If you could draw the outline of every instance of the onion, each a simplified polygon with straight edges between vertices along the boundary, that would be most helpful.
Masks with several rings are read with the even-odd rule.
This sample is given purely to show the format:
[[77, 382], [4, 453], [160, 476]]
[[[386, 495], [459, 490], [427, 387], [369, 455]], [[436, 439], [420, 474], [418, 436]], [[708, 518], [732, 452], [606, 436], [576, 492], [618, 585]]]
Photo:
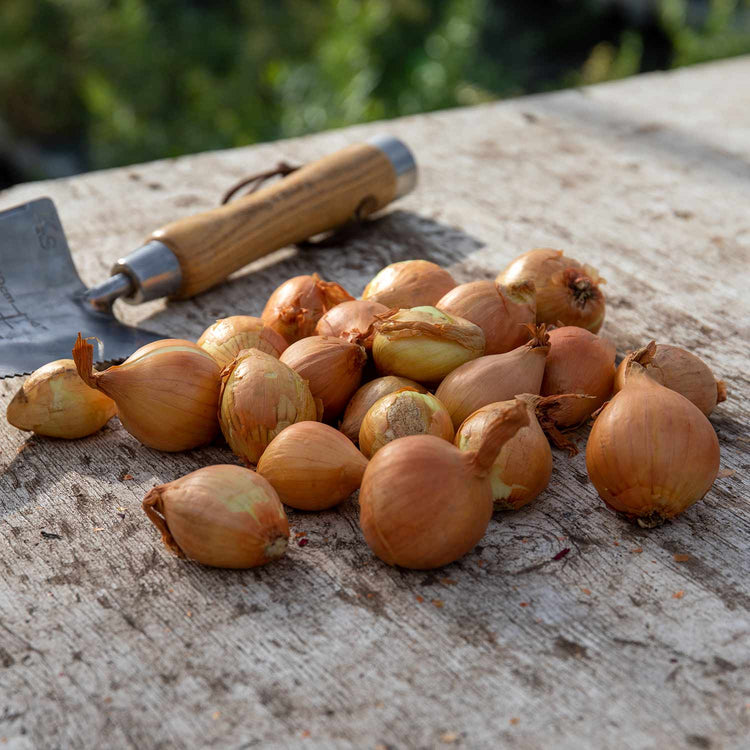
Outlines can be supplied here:
[[73, 348], [73, 357], [79, 376], [90, 387], [98, 390], [110, 397], [116, 403], [118, 416], [125, 430], [143, 444], [154, 449], [171, 452], [187, 450], [210, 443], [218, 432], [219, 426], [216, 415], [219, 396], [220, 368], [211, 355], [191, 341], [176, 339], [157, 340], [141, 347], [124, 362], [101, 371], [93, 371], [93, 346], [79, 334]]
[[281, 356], [280, 361], [289, 366], [307, 381], [311, 392], [314, 397], [321, 400], [324, 408], [323, 419], [327, 421], [335, 418], [343, 411], [349, 400], [360, 384], [364, 365], [368, 359], [363, 347], [336, 337], [322, 336], [310, 336], [289, 346]]
[[284, 503], [299, 510], [320, 510], [332, 507], [348, 497], [359, 488], [368, 461], [343, 434], [329, 426], [318, 422], [306, 421], [291, 425], [278, 434], [267, 447], [258, 463], [257, 471], [270, 482]]
[[389, 308], [410, 308], [420, 306], [432, 306], [451, 289], [457, 285], [450, 273], [436, 264], [425, 260], [408, 260], [391, 264], [382, 269], [366, 286], [362, 295], [363, 300], [377, 301]]
[[715, 431], [704, 414], [684, 396], [659, 384], [649, 376], [641, 365], [631, 361], [622, 389], [603, 407], [595, 421], [586, 446], [586, 463], [589, 476], [603, 501], [611, 508], [637, 520], [641, 526], [651, 527], [677, 515], [702, 498], [712, 486], [719, 469], [719, 445]]
[[[493, 463], [489, 474], [492, 487], [494, 507], [500, 510], [516, 510], [530, 503], [548, 486], [553, 467], [552, 454], [548, 441], [536, 417], [535, 408], [541, 397], [524, 393], [517, 398], [526, 404], [529, 420], [528, 425], [521, 428], [504, 444]], [[455, 436], [455, 445], [462, 451], [477, 450], [486, 432], [497, 418], [499, 413], [511, 403], [507, 401], [487, 405], [470, 415], [461, 425]]]
[[375, 379], [361, 386], [352, 397], [344, 413], [340, 427], [340, 431], [353, 442], [358, 442], [360, 428], [365, 415], [372, 405], [381, 398], [402, 388], [411, 388], [421, 393], [427, 393], [426, 389], [415, 381], [397, 376], [384, 376]]
[[304, 337], [313, 335], [317, 322], [323, 314], [338, 304], [354, 299], [339, 284], [322, 280], [316, 272], [310, 276], [299, 276], [291, 278], [278, 287], [268, 299], [261, 316], [263, 323], [270, 326], [290, 344]]
[[507, 353], [480, 357], [454, 370], [442, 381], [435, 394], [449, 411], [456, 430], [471, 413], [488, 404], [511, 399], [518, 393], [538, 394], [541, 386], [546, 359], [549, 349], [549, 338], [545, 325], [532, 327], [533, 337], [529, 342]]
[[368, 410], [362, 422], [359, 434], [359, 445], [363, 454], [370, 458], [385, 445], [393, 440], [411, 435], [431, 434], [449, 441], [453, 440], [454, 430], [450, 415], [436, 397], [428, 393], [421, 393], [410, 388], [403, 388], [381, 398]]
[[484, 350], [484, 335], [480, 327], [466, 320], [449, 315], [429, 306], [400, 310], [377, 322], [372, 353], [377, 370], [384, 374], [398, 375], [426, 383], [436, 383], [457, 367], [481, 355]]
[[337, 305], [323, 315], [317, 323], [315, 331], [316, 335], [339, 337], [351, 343], [359, 344], [369, 350], [372, 348], [373, 325], [378, 315], [382, 315], [388, 312], [388, 308], [380, 303], [369, 300], [352, 300]]
[[56, 438], [73, 439], [85, 437], [99, 430], [116, 412], [116, 404], [101, 391], [92, 389], [80, 378], [73, 359], [61, 359], [49, 363], [35, 370], [24, 382], [8, 405], [6, 415], [8, 422], [18, 429], [32, 431], [36, 434]]
[[482, 537], [491, 517], [493, 508], [492, 489], [489, 474], [492, 464], [503, 444], [529, 421], [526, 405], [518, 401], [503, 409], [488, 429], [477, 451], [463, 452], [447, 441], [430, 435], [409, 436], [395, 440], [384, 447], [373, 457], [365, 471], [360, 492], [360, 524], [367, 543], [379, 558], [388, 564], [417, 569], [429, 569], [446, 565], [467, 553]]
[[485, 354], [495, 354], [507, 352], [528, 341], [530, 337], [527, 325], [534, 323], [536, 318], [536, 305], [534, 285], [529, 282], [518, 282], [508, 286], [498, 285], [491, 281], [474, 281], [457, 286], [446, 294], [437, 302], [436, 307], [446, 313], [468, 320], [481, 328], [485, 336]]
[[222, 368], [229, 364], [241, 350], [254, 348], [274, 356], [278, 358], [287, 346], [286, 340], [273, 329], [265, 325], [259, 317], [237, 315], [218, 320], [204, 331], [197, 341], [197, 345], [209, 353]]
[[323, 404], [313, 397], [306, 381], [291, 368], [273, 356], [255, 349], [241, 351], [233, 362], [222, 371], [219, 407], [219, 420], [223, 434], [233, 452], [248, 464], [256, 464], [267, 446], [275, 436], [285, 428], [296, 422], [318, 419], [323, 410]]
[[605, 314], [605, 299], [598, 285], [605, 283], [594, 268], [567, 257], [559, 250], [544, 248], [530, 251], [520, 256], [498, 275], [496, 281], [502, 285], [520, 281], [533, 281], [536, 287], [537, 323], [572, 325], [583, 327], [595, 333], [601, 328]]
[[287, 517], [276, 492], [266, 480], [251, 470], [234, 465], [213, 465], [199, 469], [173, 481], [153, 488], [145, 497], [142, 506], [148, 517], [161, 533], [165, 546], [178, 557], [186, 557], [208, 566], [227, 568], [250, 568], [266, 563], [283, 555], [287, 547], [289, 532]]
[[566, 326], [549, 331], [550, 350], [547, 357], [540, 392], [542, 396], [566, 394], [583, 394], [594, 398], [568, 400], [565, 405], [555, 416], [557, 427], [566, 427], [580, 424], [602, 405], [611, 394], [615, 370], [615, 347], [610, 341], [577, 326]]
[[716, 405], [726, 399], [726, 387], [724, 381], [717, 381], [710, 369], [700, 358], [686, 350], [674, 346], [662, 344], [657, 345], [652, 341], [647, 346], [628, 354], [618, 368], [615, 376], [614, 387], [615, 393], [622, 388], [629, 362], [637, 362], [643, 366], [649, 376], [662, 385], [683, 395], [693, 403], [708, 417]]

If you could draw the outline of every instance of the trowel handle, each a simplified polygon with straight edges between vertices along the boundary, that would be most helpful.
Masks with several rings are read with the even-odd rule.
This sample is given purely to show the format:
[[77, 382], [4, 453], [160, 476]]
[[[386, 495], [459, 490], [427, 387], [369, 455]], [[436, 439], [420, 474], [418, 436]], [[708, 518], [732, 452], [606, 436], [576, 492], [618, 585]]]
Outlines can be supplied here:
[[275, 250], [339, 226], [356, 217], [362, 218], [380, 209], [413, 187], [416, 171], [413, 164], [410, 170], [404, 168], [404, 155], [392, 152], [394, 142], [412, 158], [407, 148], [394, 138], [383, 138], [347, 147], [315, 162], [311, 162], [280, 180], [248, 196], [209, 211], [173, 222], [156, 231], [150, 238], [166, 245], [178, 258], [182, 278], [178, 291], [170, 296], [177, 298], [191, 297], [219, 283], [235, 270]]

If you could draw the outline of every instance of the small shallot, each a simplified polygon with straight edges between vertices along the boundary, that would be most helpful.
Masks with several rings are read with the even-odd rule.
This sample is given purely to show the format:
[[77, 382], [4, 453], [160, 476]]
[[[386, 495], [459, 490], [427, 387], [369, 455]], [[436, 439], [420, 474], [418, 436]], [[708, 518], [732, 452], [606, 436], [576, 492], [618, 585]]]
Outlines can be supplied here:
[[550, 350], [547, 357], [540, 393], [544, 396], [578, 393], [593, 397], [585, 399], [570, 399], [556, 415], [557, 427], [566, 427], [580, 424], [602, 405], [611, 394], [615, 370], [615, 347], [610, 341], [578, 326], [564, 326], [549, 331]]
[[389, 308], [407, 308], [433, 305], [451, 289], [456, 286], [456, 282], [448, 271], [436, 264], [425, 260], [408, 260], [391, 264], [382, 269], [366, 286], [361, 299], [377, 301]]
[[364, 365], [368, 361], [365, 349], [361, 346], [333, 336], [309, 336], [290, 345], [280, 357], [280, 361], [289, 366], [307, 381], [311, 392], [315, 398], [321, 400], [324, 408], [323, 419], [327, 421], [336, 418], [345, 408], [349, 400], [360, 384]]
[[273, 356], [255, 349], [241, 351], [232, 363], [222, 371], [219, 407], [219, 418], [221, 429], [230, 448], [248, 464], [256, 464], [267, 446], [278, 433], [293, 423], [308, 420], [317, 420], [322, 413], [322, 403], [315, 400], [305, 380], [291, 368]]
[[347, 498], [359, 488], [368, 462], [347, 437], [332, 427], [318, 422], [306, 421], [291, 425], [276, 436], [265, 450], [257, 466], [257, 472], [268, 480], [277, 492], [282, 501], [291, 507], [302, 510], [323, 510], [334, 506]]
[[[529, 422], [504, 444], [492, 465], [490, 474], [495, 510], [516, 510], [530, 503], [548, 486], [553, 467], [552, 454], [549, 443], [535, 413], [535, 408], [541, 397], [524, 393], [517, 398], [524, 402], [528, 412]], [[470, 415], [461, 425], [455, 436], [455, 445], [462, 451], [477, 450], [486, 432], [497, 417], [498, 413], [508, 405], [508, 401], [486, 405]]]
[[291, 278], [278, 287], [268, 299], [261, 316], [263, 322], [271, 327], [290, 344], [302, 338], [313, 335], [317, 322], [323, 314], [338, 304], [354, 299], [339, 283], [323, 281], [318, 274], [314, 273], [310, 276], [299, 276]]
[[272, 328], [264, 324], [260, 318], [251, 316], [237, 315], [218, 320], [204, 331], [197, 341], [197, 345], [212, 355], [221, 368], [229, 364], [241, 350], [254, 348], [272, 355], [278, 358], [287, 346], [286, 340]]
[[533, 282], [516, 282], [507, 286], [497, 284], [491, 281], [474, 281], [457, 286], [441, 298], [436, 305], [438, 309], [451, 315], [466, 319], [482, 328], [485, 338], [485, 355], [507, 352], [528, 341], [530, 337], [528, 325], [534, 323], [536, 318], [536, 304], [535, 291]]
[[698, 357], [690, 352], [678, 347], [664, 344], [657, 344], [652, 341], [646, 346], [628, 354], [618, 368], [615, 376], [614, 387], [615, 393], [622, 388], [629, 363], [636, 362], [643, 366], [649, 376], [662, 385], [683, 395], [693, 403], [708, 417], [717, 404], [726, 400], [726, 387], [723, 381], [716, 380], [710, 368]]
[[681, 513], [704, 496], [711, 487], [718, 473], [720, 456], [717, 435], [703, 412], [684, 396], [659, 384], [649, 376], [640, 364], [630, 361], [622, 389], [602, 409], [596, 418], [586, 446], [586, 463], [589, 476], [603, 501], [611, 508], [637, 520], [642, 527], [652, 527]]
[[483, 356], [454, 370], [442, 381], [435, 394], [450, 412], [456, 430], [468, 416], [478, 409], [490, 403], [512, 399], [518, 393], [539, 394], [547, 355], [549, 351], [549, 336], [544, 325], [531, 328], [532, 336], [530, 341], [507, 353]]
[[268, 481], [251, 470], [235, 465], [212, 465], [204, 467], [168, 483], [153, 488], [145, 497], [142, 504], [147, 516], [161, 533], [165, 546], [178, 557], [188, 558], [207, 566], [238, 569], [255, 567], [279, 558], [287, 548], [289, 532], [288, 521], [279, 497]]
[[432, 569], [451, 563], [470, 551], [483, 536], [492, 515], [493, 501], [490, 473], [492, 465], [503, 444], [529, 422], [526, 404], [518, 400], [500, 410], [495, 421], [486, 431], [477, 451], [463, 452], [447, 441], [431, 435], [417, 435], [397, 439], [385, 446], [372, 458], [365, 472], [360, 491], [360, 524], [366, 541], [375, 554], [387, 564], [416, 569]]
[[73, 358], [79, 375], [88, 386], [104, 393], [116, 402], [119, 418], [124, 428], [134, 437], [146, 446], [159, 450], [172, 452], [188, 450], [211, 442], [218, 432], [217, 410], [220, 368], [211, 355], [190, 341], [177, 339], [163, 339], [148, 344], [140, 348], [123, 363], [101, 371], [93, 371], [93, 346], [79, 334], [73, 349]]
[[599, 287], [605, 282], [594, 268], [566, 256], [559, 250], [544, 248], [529, 251], [515, 259], [496, 279], [497, 283], [508, 284], [519, 281], [533, 281], [536, 287], [537, 323], [573, 325], [583, 327], [595, 333], [601, 328], [605, 314], [605, 298]]
[[484, 351], [484, 335], [480, 327], [464, 319], [447, 314], [429, 306], [398, 310], [377, 323], [372, 352], [375, 365], [380, 373], [403, 376], [423, 383], [437, 383], [459, 366], [482, 355]]
[[453, 440], [454, 430], [450, 415], [436, 397], [428, 393], [421, 393], [410, 388], [403, 388], [381, 398], [368, 410], [362, 422], [359, 434], [359, 446], [363, 454], [370, 458], [385, 445], [393, 440], [411, 435], [427, 434], [434, 435], [449, 441]]
[[388, 312], [388, 308], [380, 303], [370, 300], [352, 300], [337, 305], [323, 315], [316, 325], [315, 334], [322, 336], [333, 336], [341, 338], [351, 343], [359, 344], [370, 350], [372, 346], [372, 338], [374, 334], [372, 327], [377, 315], [382, 315]]
[[116, 413], [116, 405], [107, 395], [86, 385], [79, 375], [73, 359], [60, 359], [42, 366], [31, 374], [16, 393], [7, 408], [7, 421], [18, 429], [32, 431], [36, 434], [50, 437], [72, 439], [88, 436], [99, 430]]
[[384, 376], [370, 381], [361, 386], [354, 394], [346, 408], [340, 426], [340, 431], [353, 442], [357, 443], [361, 425], [365, 415], [371, 406], [382, 397], [403, 388], [412, 388], [421, 393], [427, 393], [426, 389], [415, 381], [397, 376]]

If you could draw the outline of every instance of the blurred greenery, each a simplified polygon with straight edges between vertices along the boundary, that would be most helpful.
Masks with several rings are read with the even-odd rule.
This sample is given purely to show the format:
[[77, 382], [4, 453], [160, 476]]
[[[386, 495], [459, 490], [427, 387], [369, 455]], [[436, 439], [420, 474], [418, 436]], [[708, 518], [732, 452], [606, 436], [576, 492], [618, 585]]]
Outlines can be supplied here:
[[3, 0], [0, 4], [0, 184], [293, 136], [359, 122], [476, 103], [518, 94], [600, 82], [654, 69], [673, 67], [750, 52], [750, 0], [527, 0], [518, 3], [481, 0]]

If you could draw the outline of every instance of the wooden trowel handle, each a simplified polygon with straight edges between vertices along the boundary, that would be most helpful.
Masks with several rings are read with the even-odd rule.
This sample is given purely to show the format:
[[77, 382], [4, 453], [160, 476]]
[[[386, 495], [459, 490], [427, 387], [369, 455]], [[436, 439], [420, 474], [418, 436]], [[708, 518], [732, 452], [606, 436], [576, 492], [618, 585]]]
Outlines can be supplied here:
[[178, 259], [182, 274], [182, 283], [174, 298], [189, 298], [215, 285], [237, 269], [277, 249], [339, 226], [357, 216], [361, 218], [382, 208], [397, 196], [397, 173], [390, 159], [383, 150], [368, 142], [350, 146], [317, 161], [308, 164], [280, 180], [248, 196], [209, 211], [173, 222], [156, 231], [150, 239], [160, 241], [169, 247]]

